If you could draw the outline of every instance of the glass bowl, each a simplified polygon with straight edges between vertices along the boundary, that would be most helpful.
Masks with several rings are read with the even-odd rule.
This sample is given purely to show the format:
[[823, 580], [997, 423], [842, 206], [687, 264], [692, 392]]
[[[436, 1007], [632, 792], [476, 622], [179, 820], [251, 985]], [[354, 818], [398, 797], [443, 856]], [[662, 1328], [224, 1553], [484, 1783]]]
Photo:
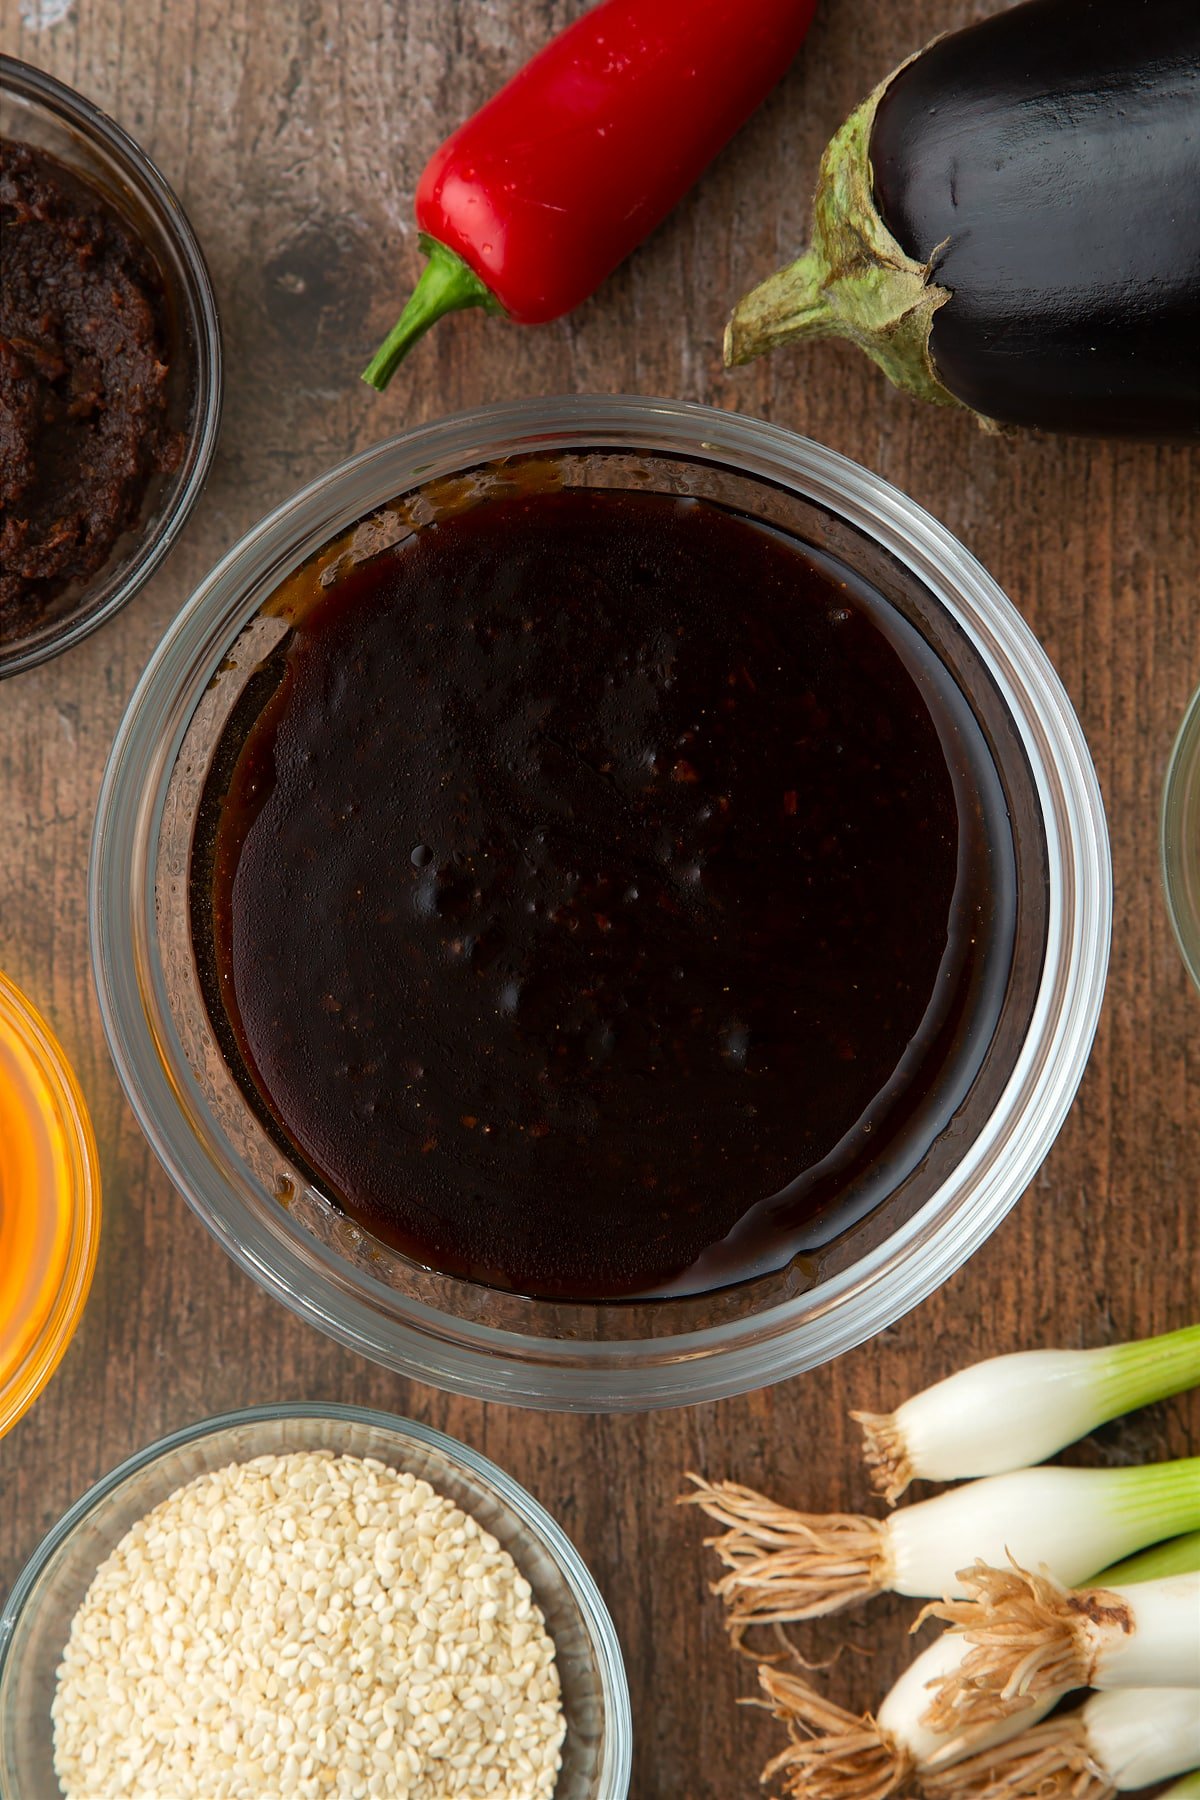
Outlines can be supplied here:
[[[108, 1040], [125, 1089], [154, 1150], [187, 1200], [242, 1268], [299, 1314], [370, 1358], [435, 1385], [509, 1403], [596, 1410], [649, 1408], [720, 1398], [809, 1369], [878, 1332], [940, 1285], [997, 1225], [1033, 1177], [1054, 1139], [1086, 1065], [1102, 995], [1110, 935], [1111, 873], [1103, 809], [1088, 750], [1068, 699], [1033, 634], [992, 580], [944, 528], [887, 483], [827, 449], [760, 421], [668, 401], [602, 396], [509, 403], [426, 426], [358, 455], [285, 502], [226, 556], [174, 622], [137, 688], [116, 738], [99, 802], [88, 889], [94, 962]], [[345, 1219], [266, 1135], [226, 1065], [209, 1024], [192, 943], [189, 883], [199, 799], [223, 728], [249, 681], [287, 632], [287, 578], [307, 561], [324, 582], [444, 510], [548, 480], [702, 496], [787, 529], [851, 563], [910, 617], [952, 670], [990, 745], [1011, 820], [1017, 865], [1016, 953], [1000, 1020], [973, 1086], [923, 1163], [879, 1206], [825, 1240], [818, 1233], [785, 1270], [707, 1295], [589, 1306], [528, 1299], [419, 1268]]]
[[1192, 696], [1172, 748], [1165, 776], [1160, 825], [1161, 869], [1168, 912], [1183, 959], [1193, 982], [1200, 988], [1200, 689]]
[[40, 1014], [12, 983], [0, 973], [0, 1437], [23, 1416], [54, 1374], [75, 1332], [89, 1293], [99, 1243], [101, 1190], [97, 1151], [85, 1101], [59, 1044]]
[[315, 1449], [372, 1458], [423, 1479], [474, 1517], [506, 1548], [530, 1583], [556, 1646], [567, 1729], [555, 1800], [624, 1800], [630, 1780], [632, 1732], [629, 1698], [619, 1643], [601, 1596], [575, 1548], [541, 1506], [502, 1470], [464, 1445], [420, 1423], [350, 1405], [291, 1403], [258, 1407], [219, 1416], [172, 1433], [125, 1461], [84, 1495], [47, 1535], [17, 1581], [0, 1618], [0, 1800], [62, 1800], [53, 1765], [51, 1710], [58, 1667], [74, 1616], [99, 1565], [136, 1521], [182, 1485], [205, 1472], [260, 1455]]
[[177, 469], [150, 480], [137, 526], [120, 536], [104, 566], [88, 580], [71, 585], [24, 635], [0, 641], [0, 677], [33, 666], [80, 640], [114, 614], [147, 581], [168, 555], [203, 486], [217, 442], [222, 396], [221, 340], [213, 290], [200, 248], [176, 196], [154, 164], [124, 130], [89, 101], [44, 72], [11, 57], [0, 54], [0, 135], [38, 147], [98, 187], [144, 243], [160, 270], [166, 299], [166, 326], [169, 354], [168, 421], [184, 437], [184, 451]]

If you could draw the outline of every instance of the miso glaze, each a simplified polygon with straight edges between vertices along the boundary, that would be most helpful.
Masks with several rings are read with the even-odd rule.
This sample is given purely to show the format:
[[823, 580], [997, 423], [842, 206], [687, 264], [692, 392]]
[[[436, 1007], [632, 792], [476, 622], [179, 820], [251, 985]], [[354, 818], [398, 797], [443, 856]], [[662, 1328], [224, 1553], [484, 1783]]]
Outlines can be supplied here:
[[567, 489], [487, 502], [422, 530], [314, 599], [290, 637], [283, 678], [245, 737], [216, 824], [210, 916], [220, 1003], [261, 1109], [334, 1201], [375, 1235], [430, 1266], [528, 1294], [597, 1300], [720, 1286], [786, 1263], [815, 1214], [853, 1195], [882, 1198], [921, 1159], [964, 1095], [994, 1028], [1012, 949], [1013, 859], [997, 778], [978, 726], [944, 666], [911, 625], [846, 567], [782, 534], [708, 504], [652, 494]]

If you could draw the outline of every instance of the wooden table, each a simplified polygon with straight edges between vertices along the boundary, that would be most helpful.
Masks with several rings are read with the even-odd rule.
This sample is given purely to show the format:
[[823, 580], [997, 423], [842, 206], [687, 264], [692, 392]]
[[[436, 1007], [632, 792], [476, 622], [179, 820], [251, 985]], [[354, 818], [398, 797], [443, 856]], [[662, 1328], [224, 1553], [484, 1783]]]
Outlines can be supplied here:
[[[367, 1402], [419, 1417], [460, 1436], [506, 1466], [559, 1517], [589, 1560], [612, 1609], [626, 1653], [636, 1719], [635, 1800], [725, 1800], [751, 1793], [781, 1728], [734, 1702], [754, 1678], [726, 1649], [697, 1516], [671, 1506], [685, 1466], [738, 1477], [819, 1509], [860, 1505], [868, 1498], [847, 1408], [884, 1406], [971, 1358], [1022, 1346], [1095, 1343], [1200, 1317], [1196, 1240], [1200, 1091], [1192, 1054], [1200, 1013], [1169, 931], [1157, 875], [1157, 807], [1169, 742], [1200, 671], [1200, 461], [1195, 452], [1060, 441], [999, 441], [896, 395], [854, 350], [827, 346], [725, 375], [718, 356], [721, 324], [732, 299], [802, 242], [816, 160], [831, 129], [885, 71], [929, 36], [991, 8], [964, 0], [827, 0], [798, 66], [670, 221], [576, 316], [535, 333], [467, 314], [443, 325], [382, 399], [356, 377], [418, 267], [410, 198], [423, 160], [440, 137], [581, 6], [570, 0], [78, 0], [63, 22], [35, 31], [21, 19], [63, 8], [0, 0], [2, 47], [52, 71], [103, 105], [149, 149], [181, 195], [208, 255], [224, 320], [228, 403], [211, 484], [166, 571], [116, 620], [71, 653], [0, 688], [0, 965], [45, 1008], [73, 1058], [92, 1108], [103, 1160], [105, 1217], [98, 1272], [83, 1324], [54, 1383], [0, 1447], [0, 1593], [61, 1511], [116, 1461], [164, 1431], [226, 1407], [287, 1396]], [[382, 434], [495, 398], [579, 390], [632, 391], [702, 400], [792, 425], [876, 469], [942, 518], [992, 570], [1041, 635], [1082, 714], [1110, 812], [1117, 883], [1112, 973], [1095, 1052], [1076, 1107], [1033, 1189], [983, 1250], [939, 1294], [872, 1344], [809, 1377], [723, 1404], [638, 1418], [555, 1417], [452, 1399], [372, 1367], [300, 1324], [235, 1270], [168, 1185], [125, 1105], [105, 1048], [89, 966], [84, 902], [89, 833], [104, 757], [137, 674], [194, 583], [255, 518], [301, 483]], [[841, 1661], [830, 1690], [858, 1706], [878, 1696], [902, 1663], [904, 1607], [885, 1605], [811, 1633], [816, 1655], [844, 1638], [876, 1654]], [[1178, 1400], [1108, 1429], [1078, 1454], [1125, 1462], [1200, 1449], [1200, 1403]]]

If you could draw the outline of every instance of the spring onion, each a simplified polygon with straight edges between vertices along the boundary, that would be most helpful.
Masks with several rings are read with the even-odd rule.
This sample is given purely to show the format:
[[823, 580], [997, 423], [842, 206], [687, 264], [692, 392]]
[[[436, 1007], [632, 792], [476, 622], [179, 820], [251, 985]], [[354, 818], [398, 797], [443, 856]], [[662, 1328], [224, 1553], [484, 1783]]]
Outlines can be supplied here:
[[876, 1488], [892, 1501], [916, 1478], [945, 1481], [999, 1474], [1041, 1462], [1113, 1417], [1200, 1384], [1200, 1327], [1199, 1323], [1158, 1337], [1088, 1350], [1041, 1350], [996, 1357], [962, 1370], [909, 1399], [892, 1414], [853, 1413], [865, 1433], [864, 1451]]
[[1130, 1792], [1193, 1770], [1200, 1761], [1200, 1707], [1194, 1687], [1150, 1690], [1128, 1689], [1096, 1693], [1078, 1711], [1037, 1724], [1001, 1745], [922, 1776], [922, 1787], [932, 1800], [1030, 1800], [1047, 1793], [1069, 1795], [1072, 1800], [1107, 1800], [1113, 1789]]
[[683, 1497], [726, 1528], [723, 1535], [706, 1539], [729, 1571], [713, 1587], [726, 1601], [728, 1625], [736, 1641], [753, 1624], [788, 1623], [829, 1613], [887, 1590], [922, 1597], [967, 1597], [958, 1574], [978, 1559], [996, 1565], [1012, 1554], [1024, 1567], [1048, 1567], [1058, 1579], [1071, 1586], [1144, 1544], [1200, 1526], [1200, 1462], [1200, 1458], [1118, 1469], [1033, 1468], [972, 1482], [879, 1519], [854, 1514], [807, 1514], [793, 1511], [750, 1489], [727, 1482], [711, 1484], [692, 1474], [696, 1491]]
[[[767, 1665], [759, 1668], [759, 1680], [772, 1710], [789, 1728], [790, 1743], [764, 1771], [764, 1782], [782, 1775], [786, 1790], [803, 1800], [882, 1800], [919, 1778], [1017, 1736], [1049, 1713], [1062, 1695], [1052, 1690], [1022, 1701], [1008, 1713], [952, 1720], [947, 1727], [930, 1717], [929, 1697], [950, 1684], [972, 1650], [965, 1635], [949, 1630], [933, 1641], [902, 1673], [873, 1715], [856, 1715], [828, 1701], [801, 1678]], [[1135, 1582], [1142, 1571], [1148, 1579], [1200, 1571], [1200, 1532], [1154, 1548], [1100, 1573], [1095, 1581], [1108, 1585], [1118, 1572], [1126, 1582]], [[1200, 1800], [1199, 1794], [1178, 1800]]]
[[977, 1753], [1000, 1744], [1052, 1710], [1054, 1696], [1018, 1714], [970, 1727], [950, 1739], [923, 1723], [930, 1686], [960, 1664], [966, 1646], [949, 1631], [930, 1644], [904, 1671], [874, 1715], [856, 1715], [828, 1700], [802, 1678], [772, 1665], [759, 1666], [759, 1682], [774, 1715], [788, 1725], [790, 1743], [762, 1771], [764, 1784], [781, 1777], [784, 1791], [800, 1800], [883, 1800], [941, 1765], [949, 1755]]
[[[1023, 1709], [1029, 1702], [1081, 1687], [1112, 1688], [1200, 1687], [1200, 1573], [1182, 1574], [1126, 1586], [1105, 1584], [1078, 1590], [1067, 1589], [1049, 1576], [1013, 1566], [1005, 1570], [980, 1563], [963, 1575], [969, 1599], [932, 1604], [925, 1612], [950, 1624], [969, 1647], [961, 1660], [936, 1680], [934, 1696], [924, 1718], [931, 1730], [947, 1732]], [[1200, 1690], [1194, 1701], [1200, 1712]]]

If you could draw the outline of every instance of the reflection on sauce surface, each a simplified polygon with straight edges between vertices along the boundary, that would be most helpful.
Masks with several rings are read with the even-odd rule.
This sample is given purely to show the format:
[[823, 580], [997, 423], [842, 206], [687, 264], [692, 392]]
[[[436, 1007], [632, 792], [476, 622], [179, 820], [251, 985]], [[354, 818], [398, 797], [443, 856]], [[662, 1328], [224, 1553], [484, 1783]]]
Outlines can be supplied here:
[[592, 1299], [712, 1289], [787, 1263], [821, 1212], [881, 1200], [920, 1161], [967, 1091], [995, 1027], [1012, 953], [1015, 866], [1000, 786], [980, 730], [948, 672], [912, 626], [846, 567], [778, 532], [708, 504], [643, 493], [567, 490], [492, 501], [420, 531], [313, 600], [288, 641], [281, 680], [245, 737], [217, 818], [210, 902], [220, 1006], [262, 1112], [328, 1194], [368, 1230], [421, 1262], [522, 1293]]

